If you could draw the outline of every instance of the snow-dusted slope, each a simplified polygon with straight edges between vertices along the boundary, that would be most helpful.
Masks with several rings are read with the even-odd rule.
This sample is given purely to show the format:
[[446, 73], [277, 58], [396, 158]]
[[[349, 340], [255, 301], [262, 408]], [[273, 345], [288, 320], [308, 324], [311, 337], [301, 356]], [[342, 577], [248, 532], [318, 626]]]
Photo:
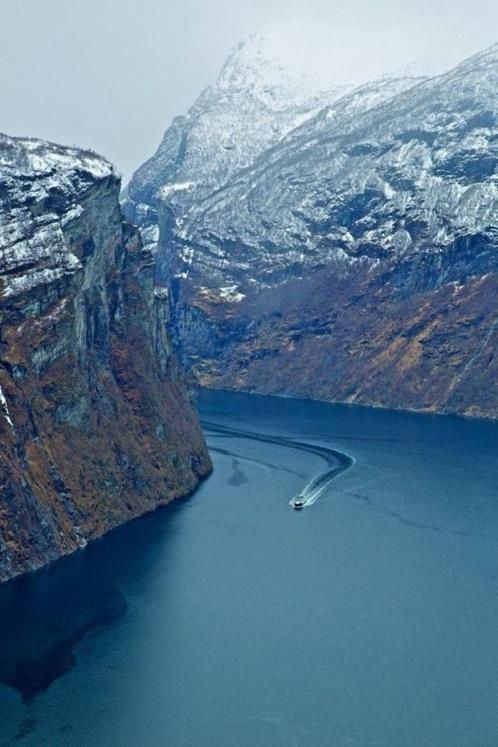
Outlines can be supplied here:
[[[286, 23], [281, 26], [270, 26], [241, 43], [229, 56], [216, 81], [203, 92], [186, 116], [176, 118], [166, 132], [157, 152], [134, 175], [128, 187], [124, 208], [126, 215], [141, 228], [145, 242], [154, 246], [157, 239], [157, 197], [183, 210], [227, 183], [235, 172], [251, 165], [258, 156], [324, 108], [349, 93], [371, 75], [370, 69], [362, 74], [341, 64], [343, 54], [339, 48], [331, 57], [330, 43], [323, 29], [321, 34], [314, 25], [306, 28]], [[308, 33], [308, 48], [313, 42], [315, 46], [313, 58], [304, 54], [303, 31]], [[383, 86], [379, 86], [376, 98], [381, 100]], [[412, 85], [413, 79], [406, 75], [406, 85]], [[391, 84], [386, 80], [386, 95]], [[361, 105], [370, 104], [365, 98]]]
[[419, 46], [425, 44], [415, 28], [413, 34], [418, 43], [410, 44], [387, 29], [383, 35], [379, 29], [375, 33], [332, 26], [315, 21], [289, 20], [267, 26], [238, 45], [229, 56], [216, 81], [205, 90], [185, 116], [177, 117], [166, 131], [158, 150], [134, 175], [127, 190], [126, 213], [142, 228], [145, 241], [154, 244], [157, 236], [155, 208], [157, 190], [166, 186], [168, 197], [175, 196], [175, 203], [186, 205], [224, 184], [236, 170], [250, 165], [256, 156], [281, 140], [284, 135], [324, 107], [367, 82], [393, 79], [411, 81], [444, 73], [465, 57], [479, 50], [478, 39], [483, 37], [482, 27], [450, 28], [434, 49], [429, 41], [422, 53]]
[[[299, 265], [301, 274], [316, 265], [334, 261], [375, 263], [390, 255], [399, 258], [412, 251], [441, 251], [455, 242], [459, 236], [490, 230], [497, 218], [498, 178], [495, 174], [498, 157], [498, 46], [494, 46], [443, 76], [403, 90], [406, 81], [388, 81], [363, 87], [326, 109], [262, 155], [247, 169], [239, 171], [227, 185], [212, 195], [192, 203], [176, 228], [177, 241], [193, 246], [193, 254], [179, 251], [175, 273], [181, 276], [200, 272], [204, 262], [210, 262], [210, 280], [225, 285], [240, 281], [242, 289], [256, 282], [269, 285], [285, 280]], [[164, 239], [170, 240], [165, 226]], [[385, 96], [388, 86], [391, 99]]]
[[[184, 361], [206, 385], [425, 409], [437, 409], [498, 416], [498, 362], [492, 358], [498, 315], [494, 302], [498, 273], [498, 49], [495, 45], [469, 58], [450, 71], [433, 78], [387, 77], [353, 87], [280, 134], [265, 148], [257, 148], [211, 184], [193, 167], [181, 171], [181, 188], [171, 175], [151, 208], [161, 228], [157, 256], [158, 279], [172, 288], [173, 332]], [[202, 142], [213, 147], [208, 136]]]

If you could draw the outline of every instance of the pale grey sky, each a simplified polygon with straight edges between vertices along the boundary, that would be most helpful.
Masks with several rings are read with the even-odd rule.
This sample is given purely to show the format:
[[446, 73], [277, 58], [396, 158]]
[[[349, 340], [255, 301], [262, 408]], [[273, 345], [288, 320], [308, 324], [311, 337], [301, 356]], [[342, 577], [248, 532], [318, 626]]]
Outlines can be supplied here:
[[415, 55], [439, 44], [459, 46], [458, 38], [452, 29], [472, 27], [475, 43], [483, 47], [498, 39], [497, 13], [494, 0], [283, 0], [69, 0], [0, 0], [0, 130], [9, 134], [41, 137], [67, 144], [91, 147], [111, 159], [126, 177], [153, 152], [172, 117], [185, 112], [203, 88], [213, 80], [231, 48], [242, 38], [259, 29], [263, 24], [289, 18], [311, 19], [332, 26], [335, 44], [344, 29], [344, 38], [351, 38], [351, 31], [372, 37], [369, 45], [359, 44], [353, 53], [367, 69], [378, 49], [385, 47], [386, 39], [395, 40], [400, 53], [400, 67]]

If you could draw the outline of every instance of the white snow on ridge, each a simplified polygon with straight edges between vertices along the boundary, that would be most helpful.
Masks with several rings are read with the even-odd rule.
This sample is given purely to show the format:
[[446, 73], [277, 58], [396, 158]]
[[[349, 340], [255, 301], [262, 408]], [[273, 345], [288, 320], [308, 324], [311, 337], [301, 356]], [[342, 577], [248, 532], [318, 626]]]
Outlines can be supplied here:
[[113, 165], [104, 158], [93, 152], [76, 148], [68, 147], [33, 138], [13, 138], [0, 133], [0, 164], [11, 172], [31, 172], [42, 175], [47, 175], [56, 170], [59, 178], [64, 173], [73, 171], [78, 168], [86, 170], [96, 179], [105, 178], [115, 173]]

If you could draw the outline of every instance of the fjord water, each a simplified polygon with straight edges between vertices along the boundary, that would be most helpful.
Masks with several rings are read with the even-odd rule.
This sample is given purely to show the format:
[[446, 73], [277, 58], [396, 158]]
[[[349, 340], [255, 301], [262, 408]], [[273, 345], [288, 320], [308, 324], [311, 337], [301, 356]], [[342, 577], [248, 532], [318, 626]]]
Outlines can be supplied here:
[[[53, 745], [297, 746], [348, 745], [498, 745], [498, 426], [493, 423], [213, 392], [201, 394], [200, 406], [216, 470], [194, 496], [119, 529], [72, 557], [0, 589], [0, 744]], [[333, 466], [324, 457], [331, 449], [349, 456], [312, 505], [293, 512], [288, 501]]]

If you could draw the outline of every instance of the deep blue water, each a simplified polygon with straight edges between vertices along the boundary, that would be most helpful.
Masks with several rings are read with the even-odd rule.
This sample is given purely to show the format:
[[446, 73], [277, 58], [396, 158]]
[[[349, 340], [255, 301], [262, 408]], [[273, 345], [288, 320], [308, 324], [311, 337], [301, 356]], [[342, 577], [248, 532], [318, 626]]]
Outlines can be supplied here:
[[[193, 497], [132, 523], [48, 569], [0, 587], [0, 744], [86, 746], [172, 745], [176, 747], [381, 745], [422, 746], [498, 745], [498, 426], [490, 423], [222, 393], [204, 393], [200, 403], [216, 470]], [[308, 485], [306, 496], [317, 501], [297, 513], [288, 502]]]

